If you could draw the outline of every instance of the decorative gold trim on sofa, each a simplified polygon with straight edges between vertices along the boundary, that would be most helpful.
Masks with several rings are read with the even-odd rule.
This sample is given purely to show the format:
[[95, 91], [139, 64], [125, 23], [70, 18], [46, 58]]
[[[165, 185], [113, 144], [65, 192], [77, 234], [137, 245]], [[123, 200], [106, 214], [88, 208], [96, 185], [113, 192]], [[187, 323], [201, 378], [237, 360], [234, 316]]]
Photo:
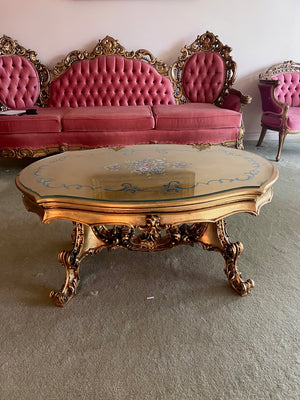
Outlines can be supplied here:
[[[85, 150], [97, 148], [97, 146], [93, 147], [83, 146], [77, 146], [61, 145], [59, 146], [47, 147], [43, 148], [33, 149], [26, 148], [8, 149], [0, 149], [0, 157], [7, 158], [23, 159], [24, 158], [38, 158], [43, 157], [54, 154], [61, 153], [68, 151], [72, 151]], [[243, 149], [243, 146], [237, 146], [237, 141], [226, 141], [218, 143], [195, 143], [187, 144], [195, 147], [200, 150], [206, 149], [212, 146], [216, 146], [235, 147], [239, 149]], [[123, 148], [125, 146], [113, 146], [109, 147], [117, 151]], [[157, 144], [157, 142], [149, 143], [150, 144]], [[166, 143], [160, 143], [163, 144], [168, 144]]]
[[157, 59], [153, 55], [150, 51], [144, 49], [140, 49], [136, 51], [128, 51], [115, 39], [107, 35], [103, 40], [99, 40], [97, 44], [91, 52], [75, 50], [70, 52], [62, 61], [56, 64], [53, 68], [54, 79], [60, 76], [73, 64], [79, 61], [86, 60], [91, 60], [101, 55], [119, 55], [125, 58], [130, 59], [134, 59], [141, 60], [145, 61], [154, 67], [161, 75], [168, 76], [168, 68], [167, 64]]
[[37, 101], [37, 106], [45, 106], [47, 102], [49, 94], [49, 89], [50, 73], [49, 69], [40, 62], [37, 57], [37, 53], [29, 49], [26, 49], [17, 42], [8, 36], [4, 35], [0, 39], [0, 55], [9, 56], [14, 55], [18, 55], [24, 57], [30, 61], [33, 65], [37, 72], [40, 84], [40, 92], [39, 97]]
[[216, 35], [208, 31], [200, 36], [198, 35], [195, 41], [190, 45], [185, 45], [181, 50], [181, 55], [176, 62], [174, 62], [170, 68], [170, 78], [173, 84], [174, 97], [177, 104], [180, 104], [188, 102], [185, 96], [182, 86], [182, 81], [181, 79], [183, 70], [186, 62], [193, 53], [200, 52], [208, 52], [212, 51], [218, 53], [223, 58], [226, 71], [224, 85], [219, 97], [215, 102], [216, 105], [221, 105], [229, 91], [235, 80], [237, 71], [237, 67], [230, 54], [232, 50], [231, 47], [222, 44]]

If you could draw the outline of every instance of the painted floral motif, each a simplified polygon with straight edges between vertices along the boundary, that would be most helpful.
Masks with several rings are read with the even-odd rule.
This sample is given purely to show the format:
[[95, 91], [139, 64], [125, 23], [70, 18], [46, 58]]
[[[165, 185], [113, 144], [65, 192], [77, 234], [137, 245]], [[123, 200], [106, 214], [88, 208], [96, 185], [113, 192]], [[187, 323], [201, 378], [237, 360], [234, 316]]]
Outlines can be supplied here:
[[[167, 169], [174, 168], [180, 168], [184, 169], [189, 165], [184, 162], [176, 162], [174, 163], [168, 162], [164, 159], [160, 158], [156, 159], [150, 158], [146, 158], [139, 160], [127, 161], [126, 164], [127, 168], [133, 173], [136, 173], [140, 175], [144, 175], [150, 178], [152, 175], [165, 174]], [[119, 164], [115, 164], [104, 167], [111, 171], [117, 171], [122, 170], [123, 166]]]

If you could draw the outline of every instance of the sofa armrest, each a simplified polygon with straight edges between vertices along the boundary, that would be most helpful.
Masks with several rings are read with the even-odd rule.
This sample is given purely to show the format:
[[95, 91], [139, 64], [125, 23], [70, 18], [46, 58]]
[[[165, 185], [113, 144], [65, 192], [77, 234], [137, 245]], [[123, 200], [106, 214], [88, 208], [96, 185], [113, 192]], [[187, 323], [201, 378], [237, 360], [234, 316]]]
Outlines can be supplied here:
[[252, 96], [244, 95], [239, 91], [235, 89], [229, 89], [229, 93], [226, 97], [224, 101], [221, 106], [222, 108], [229, 109], [235, 111], [240, 111], [243, 104], [250, 104], [252, 100]]
[[264, 113], [271, 113], [279, 115], [286, 116], [288, 112], [289, 105], [278, 100], [276, 93], [276, 88], [280, 85], [280, 81], [271, 79], [269, 80], [260, 80], [258, 85], [261, 97], [262, 109]]

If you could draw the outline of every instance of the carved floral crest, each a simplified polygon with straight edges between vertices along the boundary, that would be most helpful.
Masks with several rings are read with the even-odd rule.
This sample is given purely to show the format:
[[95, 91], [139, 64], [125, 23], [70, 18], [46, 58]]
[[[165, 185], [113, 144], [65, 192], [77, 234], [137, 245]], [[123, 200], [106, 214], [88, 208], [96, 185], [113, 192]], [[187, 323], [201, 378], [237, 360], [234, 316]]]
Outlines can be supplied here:
[[61, 75], [73, 64], [78, 61], [81, 61], [86, 59], [90, 60], [94, 59], [100, 55], [120, 55], [125, 58], [130, 59], [136, 59], [145, 61], [151, 65], [162, 75], [167, 76], [168, 74], [168, 68], [167, 64], [159, 60], [152, 55], [152, 53], [144, 49], [140, 49], [136, 51], [126, 51], [124, 47], [115, 39], [107, 35], [105, 38], [99, 41], [91, 52], [85, 51], [80, 51], [76, 50], [71, 52], [60, 62], [56, 64], [53, 68], [53, 72], [55, 79]]

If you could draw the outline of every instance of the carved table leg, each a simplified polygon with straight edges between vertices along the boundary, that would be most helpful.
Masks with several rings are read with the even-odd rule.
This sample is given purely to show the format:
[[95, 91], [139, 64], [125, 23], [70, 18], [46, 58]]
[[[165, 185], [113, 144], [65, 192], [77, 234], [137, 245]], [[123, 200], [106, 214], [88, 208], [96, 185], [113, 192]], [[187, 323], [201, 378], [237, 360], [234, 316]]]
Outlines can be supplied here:
[[58, 258], [63, 267], [66, 269], [66, 276], [65, 281], [62, 287], [59, 291], [52, 290], [49, 296], [54, 299], [56, 305], [62, 307], [68, 303], [76, 293], [76, 290], [79, 284], [80, 279], [79, 274], [79, 266], [82, 256], [80, 259], [80, 254], [82, 251], [84, 243], [84, 228], [82, 224], [73, 223], [74, 227], [72, 234], [73, 249], [70, 251], [63, 251], [59, 253]]
[[59, 291], [52, 290], [49, 296], [54, 299], [56, 305], [62, 307], [67, 304], [76, 293], [77, 288], [80, 280], [79, 273], [79, 263], [74, 257], [71, 251], [62, 251], [59, 255], [59, 260], [66, 269], [66, 276], [65, 281], [62, 287]]
[[80, 282], [79, 271], [80, 262], [88, 255], [94, 254], [102, 250], [103, 247], [108, 247], [102, 240], [96, 237], [90, 227], [82, 224], [74, 222], [72, 236], [73, 247], [71, 251], [61, 251], [58, 256], [60, 262], [66, 271], [66, 275], [64, 283], [59, 291], [52, 290], [50, 293], [50, 298], [53, 298], [56, 305], [62, 307], [68, 303], [76, 293], [77, 288]]
[[231, 243], [228, 235], [226, 231], [226, 224], [224, 220], [220, 220], [215, 223], [210, 223], [206, 232], [201, 239], [201, 244], [209, 250], [219, 251], [222, 254], [225, 261], [225, 268], [224, 270], [230, 285], [239, 295], [244, 296], [248, 294], [254, 286], [254, 282], [251, 278], [244, 282], [237, 267], [237, 259], [243, 251], [243, 246], [241, 242]]
[[[72, 236], [73, 248], [71, 251], [62, 251], [59, 255], [59, 260], [66, 270], [66, 276], [65, 281], [62, 287], [59, 291], [51, 291], [50, 296], [58, 306], [63, 306], [67, 304], [75, 294], [80, 281], [79, 272], [79, 265], [81, 261], [85, 256], [99, 252], [103, 248], [109, 248], [113, 249], [119, 247], [134, 251], [155, 251], [166, 250], [183, 244], [190, 245], [197, 243], [205, 249], [220, 252], [225, 260], [225, 273], [232, 288], [239, 294], [244, 297], [254, 286], [254, 282], [250, 279], [243, 281], [237, 267], [237, 260], [243, 249], [241, 242], [231, 243], [227, 233], [225, 221], [221, 220], [216, 222], [175, 225], [160, 225], [160, 217], [153, 215], [146, 216], [146, 224], [138, 227], [116, 226], [110, 229], [104, 226], [95, 226], [91, 227], [75, 222]], [[136, 235], [136, 230], [142, 232]], [[162, 230], [167, 234], [161, 235]]]

